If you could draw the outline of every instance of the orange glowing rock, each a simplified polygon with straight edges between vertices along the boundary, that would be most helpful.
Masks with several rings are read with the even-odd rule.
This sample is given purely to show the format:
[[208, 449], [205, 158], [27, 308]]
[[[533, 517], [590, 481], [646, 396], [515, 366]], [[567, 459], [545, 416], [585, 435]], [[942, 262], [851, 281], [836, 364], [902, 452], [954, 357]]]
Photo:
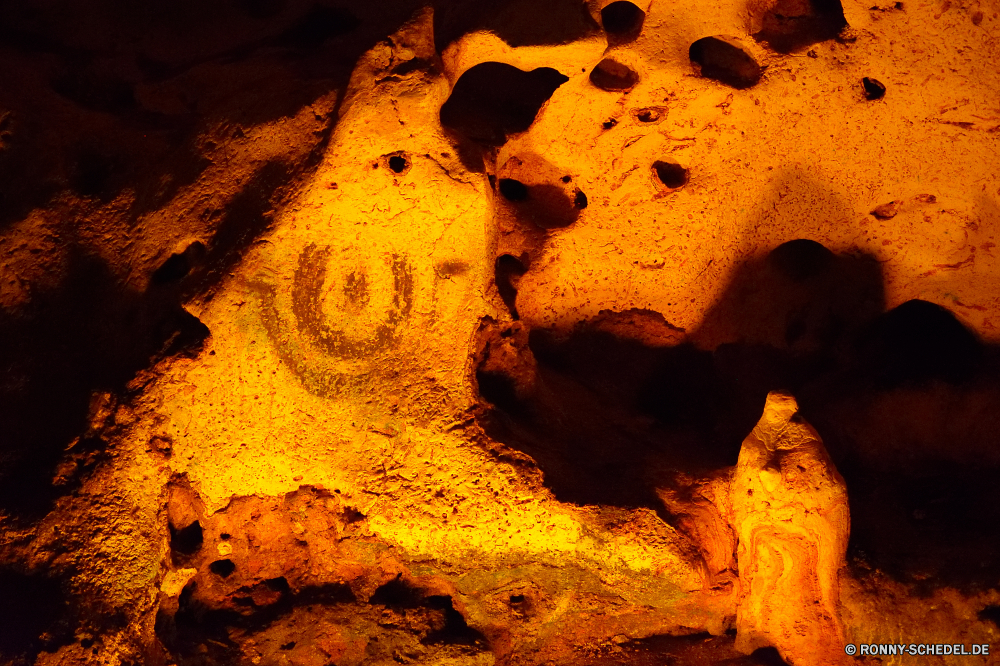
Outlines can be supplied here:
[[850, 525], [846, 487], [815, 430], [799, 415], [796, 400], [788, 394], [771, 392], [760, 420], [742, 446], [732, 484], [733, 519], [739, 542], [737, 555], [741, 588], [737, 608], [737, 648], [748, 653], [763, 646], [775, 646], [789, 664], [817, 666], [846, 663], [844, 630], [839, 614], [839, 577], [845, 561]]

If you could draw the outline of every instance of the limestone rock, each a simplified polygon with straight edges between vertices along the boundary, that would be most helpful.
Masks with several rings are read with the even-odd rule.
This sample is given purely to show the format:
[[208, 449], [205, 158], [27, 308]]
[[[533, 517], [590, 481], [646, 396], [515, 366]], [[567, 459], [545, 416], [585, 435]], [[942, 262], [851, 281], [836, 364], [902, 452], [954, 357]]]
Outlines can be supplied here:
[[741, 589], [737, 609], [737, 648], [747, 652], [766, 646], [776, 646], [787, 663], [821, 665], [846, 663], [844, 631], [839, 615], [839, 576], [844, 565], [850, 525], [846, 488], [816, 431], [799, 415], [796, 400], [786, 393], [769, 393], [762, 417], [750, 435], [744, 440], [732, 484], [734, 522], [739, 541], [738, 562]]

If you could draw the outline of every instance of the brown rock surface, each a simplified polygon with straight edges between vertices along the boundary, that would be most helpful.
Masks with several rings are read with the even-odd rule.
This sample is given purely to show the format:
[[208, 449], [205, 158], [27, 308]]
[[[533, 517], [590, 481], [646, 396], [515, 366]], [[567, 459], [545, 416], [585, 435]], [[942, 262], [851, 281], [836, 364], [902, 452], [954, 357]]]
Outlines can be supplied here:
[[733, 523], [739, 542], [737, 554], [740, 588], [736, 620], [737, 648], [749, 653], [762, 646], [775, 646], [789, 664], [845, 664], [851, 661], [844, 653], [845, 640], [840, 607], [840, 590], [850, 529], [850, 517], [846, 487], [815, 430], [802, 417], [795, 399], [788, 394], [770, 393], [759, 423], [744, 441], [732, 480]]
[[[266, 0], [118, 2], [53, 0], [0, 5], [0, 664], [600, 664], [836, 662], [845, 642], [990, 642], [1000, 634], [1000, 368], [996, 247], [1000, 189], [996, 97], [1000, 37], [996, 8], [981, 3], [593, 0], [429, 1]], [[813, 431], [767, 395], [779, 388], [793, 392]], [[847, 541], [845, 505], [817, 499], [842, 493], [846, 483], [853, 529]]]

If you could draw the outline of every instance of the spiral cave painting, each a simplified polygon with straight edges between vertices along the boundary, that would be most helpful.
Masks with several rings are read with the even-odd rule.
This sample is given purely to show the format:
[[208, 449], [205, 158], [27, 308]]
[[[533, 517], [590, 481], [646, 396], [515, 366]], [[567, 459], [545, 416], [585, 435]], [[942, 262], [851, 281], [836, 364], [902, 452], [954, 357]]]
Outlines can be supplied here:
[[[5, 250], [0, 331], [5, 337], [0, 564], [0, 657], [9, 664], [775, 664], [905, 663], [844, 652], [847, 644], [992, 643], [1000, 621], [998, 496], [997, 209], [997, 17], [993, 6], [966, 3], [726, 2], [712, 4], [617, 1], [348, 3], [242, 1], [139, 9], [1, 6], [0, 84], [0, 240]], [[924, 663], [966, 663], [942, 655]]]

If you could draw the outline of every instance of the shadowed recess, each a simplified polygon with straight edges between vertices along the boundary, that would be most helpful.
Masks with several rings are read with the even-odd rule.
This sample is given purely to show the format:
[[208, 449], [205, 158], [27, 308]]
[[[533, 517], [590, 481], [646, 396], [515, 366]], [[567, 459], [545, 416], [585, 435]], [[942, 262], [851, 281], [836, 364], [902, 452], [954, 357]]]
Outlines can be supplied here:
[[212, 573], [224, 578], [226, 578], [232, 574], [236, 569], [236, 564], [229, 559], [215, 560], [209, 566], [209, 568]]
[[835, 260], [835, 255], [820, 243], [806, 239], [797, 239], [781, 244], [769, 254], [769, 261], [784, 274], [795, 282], [800, 282], [810, 277], [821, 273], [830, 267], [831, 263]]
[[[71, 490], [76, 484], [53, 486], [57, 462], [75, 437], [84, 435], [93, 394], [100, 391], [123, 392], [127, 383], [152, 361], [167, 355], [195, 352], [209, 334], [208, 329], [179, 305], [176, 293], [166, 289], [149, 289], [142, 294], [122, 285], [101, 259], [72, 252], [63, 280], [57, 287], [37, 293], [31, 306], [21, 313], [0, 312], [0, 336], [6, 341], [0, 348], [0, 367], [4, 367], [6, 382], [0, 384], [0, 416], [6, 428], [0, 444], [0, 505], [30, 518], [45, 510], [59, 493]], [[80, 442], [99, 441], [96, 437], [82, 437]]]
[[460, 77], [440, 112], [441, 123], [444, 127], [472, 140], [489, 145], [502, 145], [506, 140], [508, 135], [525, 131], [531, 126], [542, 106], [568, 78], [552, 68], [540, 68], [527, 72], [503, 63], [487, 62], [472, 67]]
[[888, 388], [918, 384], [936, 380], [955, 383], [969, 380], [979, 368], [979, 362], [983, 355], [983, 348], [976, 336], [958, 321], [950, 311], [938, 305], [920, 300], [911, 300], [893, 309], [875, 321], [859, 342], [859, 354], [871, 377], [877, 385]]
[[864, 77], [862, 80], [862, 85], [865, 97], [867, 100], [872, 101], [880, 99], [886, 94], [886, 86], [878, 80], [868, 77]]
[[568, 190], [564, 186], [546, 183], [527, 185], [513, 179], [500, 179], [499, 189], [519, 220], [530, 223], [542, 229], [554, 229], [566, 227], [576, 222], [582, 212], [588, 205], [586, 195], [579, 189]]
[[692, 62], [698, 64], [702, 76], [713, 79], [737, 89], [749, 88], [759, 82], [763, 70], [754, 58], [744, 50], [736, 39], [726, 36], [714, 36], [700, 39], [694, 42], [689, 49], [689, 56]]
[[479, 0], [449, 0], [437, 3], [434, 14], [434, 26], [435, 44], [439, 53], [451, 43], [466, 34], [479, 30], [486, 30], [495, 34], [512, 47], [539, 45], [567, 44], [599, 33], [600, 27], [595, 23], [586, 9], [586, 5], [576, 0], [549, 0], [545, 2], [534, 0], [501, 0], [486, 3]]
[[345, 9], [325, 6], [320, 4], [314, 4], [296, 22], [277, 38], [277, 43], [281, 45], [304, 50], [316, 49], [331, 38], [349, 33], [360, 25], [360, 21]]
[[527, 266], [519, 259], [507, 253], [497, 258], [495, 265], [495, 283], [502, 300], [515, 320], [519, 319], [516, 307], [516, 299], [517, 293], [516, 282], [527, 270]]
[[[751, 16], [759, 21], [761, 28], [753, 37], [779, 53], [789, 53], [800, 50], [819, 42], [835, 38], [847, 25], [840, 0], [779, 0], [769, 5], [752, 5]], [[755, 8], [761, 6], [763, 11]]]
[[652, 166], [653, 172], [660, 183], [669, 189], [676, 189], [684, 186], [688, 180], [688, 170], [676, 163], [667, 161], [656, 161]]
[[621, 44], [636, 39], [641, 33], [646, 13], [633, 3], [626, 0], [619, 0], [604, 7], [601, 11], [601, 21], [608, 38], [609, 44]]
[[719, 636], [714, 636], [704, 633], [681, 636], [659, 635], [624, 642], [612, 648], [606, 647], [598, 650], [586, 663], [590, 666], [660, 666], [664, 665], [703, 666], [787, 666], [775, 648], [761, 648], [748, 655], [743, 654], [735, 649], [735, 631]]
[[639, 75], [629, 67], [610, 58], [605, 58], [593, 69], [590, 75], [590, 81], [597, 87], [608, 92], [618, 92], [630, 90], [639, 82]]
[[0, 658], [5, 658], [5, 663], [18, 664], [30, 664], [41, 651], [51, 652], [60, 645], [73, 641], [73, 629], [66, 617], [68, 610], [65, 597], [58, 582], [37, 576], [32, 576], [4, 569], [0, 574]]

